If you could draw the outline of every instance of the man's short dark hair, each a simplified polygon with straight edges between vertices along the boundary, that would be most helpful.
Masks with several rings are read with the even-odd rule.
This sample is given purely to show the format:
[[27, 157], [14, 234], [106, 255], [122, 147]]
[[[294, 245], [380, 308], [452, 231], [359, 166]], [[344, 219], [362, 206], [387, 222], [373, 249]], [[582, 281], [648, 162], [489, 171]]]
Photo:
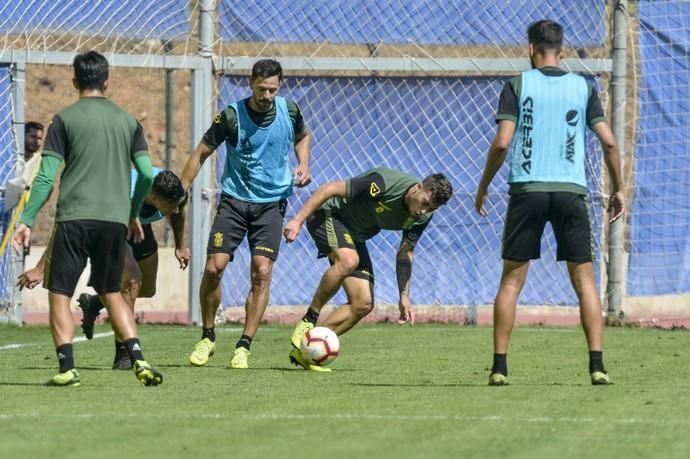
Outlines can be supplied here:
[[162, 170], [155, 178], [152, 187], [152, 191], [162, 198], [171, 202], [179, 202], [186, 198], [187, 193], [186, 193], [179, 177], [169, 170]]
[[279, 81], [282, 81], [283, 73], [281, 64], [277, 61], [273, 59], [263, 59], [258, 61], [254, 64], [252, 68], [251, 79], [254, 80], [258, 77], [261, 77], [263, 79], [268, 78], [274, 76], [278, 76]]
[[28, 132], [32, 130], [39, 130], [43, 131], [45, 126], [41, 123], [34, 121], [27, 121], [25, 125], [25, 132]]
[[109, 68], [107, 59], [102, 55], [95, 51], [90, 51], [76, 56], [73, 63], [74, 75], [79, 90], [98, 90], [103, 91], [105, 88], [105, 83], [109, 76]]
[[533, 45], [537, 51], [542, 52], [542, 53], [547, 50], [561, 50], [563, 43], [563, 27], [558, 23], [551, 20], [541, 20], [531, 24], [528, 28], [527, 33], [529, 43]]
[[444, 174], [436, 173], [425, 178], [422, 183], [424, 189], [431, 192], [431, 201], [438, 207], [445, 204], [452, 196], [453, 192], [452, 186]]

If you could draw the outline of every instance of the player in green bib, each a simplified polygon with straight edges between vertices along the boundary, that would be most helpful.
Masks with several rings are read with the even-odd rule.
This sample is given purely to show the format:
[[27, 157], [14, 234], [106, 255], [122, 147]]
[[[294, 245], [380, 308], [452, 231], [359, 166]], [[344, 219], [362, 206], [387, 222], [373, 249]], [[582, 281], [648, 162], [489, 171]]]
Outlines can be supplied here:
[[316, 325], [322, 308], [342, 286], [349, 302], [333, 312], [323, 321], [323, 325], [342, 335], [373, 310], [374, 271], [366, 242], [382, 230], [402, 231], [402, 238], [396, 257], [396, 271], [400, 296], [399, 305], [401, 323], [413, 323], [414, 318], [410, 297], [410, 282], [414, 249], [420, 237], [431, 220], [434, 212], [452, 197], [452, 186], [444, 174], [433, 174], [421, 181], [407, 173], [385, 168], [375, 168], [349, 179], [330, 182], [318, 188], [283, 230], [287, 243], [296, 239], [304, 222], [317, 247], [319, 257], [328, 257], [331, 266], [323, 275], [305, 315], [298, 323], [291, 337], [290, 361], [311, 371], [331, 371], [326, 368], [306, 364], [299, 350], [301, 336]]

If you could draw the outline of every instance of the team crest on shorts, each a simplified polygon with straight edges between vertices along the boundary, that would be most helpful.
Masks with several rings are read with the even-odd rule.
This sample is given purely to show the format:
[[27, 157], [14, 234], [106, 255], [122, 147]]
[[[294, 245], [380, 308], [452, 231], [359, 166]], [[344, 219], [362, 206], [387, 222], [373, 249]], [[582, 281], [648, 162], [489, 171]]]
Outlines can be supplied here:
[[219, 232], [215, 232], [213, 236], [213, 243], [214, 247], [219, 248], [222, 246], [223, 242], [223, 233]]

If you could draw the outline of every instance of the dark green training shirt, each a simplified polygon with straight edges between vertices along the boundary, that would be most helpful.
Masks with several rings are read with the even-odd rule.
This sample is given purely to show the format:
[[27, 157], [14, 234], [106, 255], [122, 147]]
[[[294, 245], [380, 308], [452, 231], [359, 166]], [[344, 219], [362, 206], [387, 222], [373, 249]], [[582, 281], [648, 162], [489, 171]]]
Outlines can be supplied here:
[[47, 131], [43, 155], [52, 156], [66, 162], [61, 178], [56, 217], [57, 222], [85, 219], [116, 222], [128, 225], [130, 209], [130, 170], [134, 158], [149, 153], [142, 127], [133, 117], [107, 98], [97, 97], [84, 97], [55, 115]]
[[346, 198], [334, 197], [325, 202], [321, 209], [329, 211], [343, 221], [348, 227], [354, 240], [363, 241], [371, 238], [383, 229], [388, 230], [403, 230], [403, 238], [413, 248], [434, 214], [429, 213], [419, 218], [411, 216], [404, 201], [404, 196], [411, 187], [420, 182], [417, 178], [407, 173], [385, 168], [373, 168], [358, 176], [346, 180]]

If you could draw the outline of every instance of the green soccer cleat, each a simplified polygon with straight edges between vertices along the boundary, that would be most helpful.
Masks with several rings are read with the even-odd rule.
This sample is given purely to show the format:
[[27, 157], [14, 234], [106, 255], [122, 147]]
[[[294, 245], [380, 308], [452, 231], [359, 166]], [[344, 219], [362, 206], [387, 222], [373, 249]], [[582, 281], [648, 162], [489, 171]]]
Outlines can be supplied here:
[[596, 371], [591, 373], [591, 384], [594, 385], [609, 385], [613, 384], [610, 380], [608, 375], [604, 372], [603, 372]]
[[238, 369], [248, 369], [248, 358], [251, 354], [249, 350], [243, 347], [240, 347], [235, 349], [233, 356], [229, 364], [229, 368]]
[[300, 343], [302, 338], [306, 332], [314, 328], [314, 325], [309, 322], [305, 320], [300, 320], [297, 324], [292, 334], [291, 338], [291, 342], [294, 347], [298, 349], [300, 348]]
[[62, 373], [59, 373], [51, 378], [51, 379], [44, 384], [45, 386], [60, 387], [73, 386], [75, 387], [80, 385], [80, 381], [79, 376], [75, 368]]
[[138, 360], [134, 362], [133, 370], [136, 376], [139, 381], [146, 386], [156, 386], [163, 383], [163, 375], [158, 371], [150, 366], [146, 361], [142, 360]]
[[95, 295], [91, 295], [84, 293], [77, 298], [78, 305], [82, 310], [83, 315], [81, 327], [85, 336], [90, 341], [93, 337], [95, 321], [99, 315], [99, 312], [94, 304], [96, 299], [100, 306], [100, 299]]
[[203, 366], [207, 364], [209, 359], [215, 352], [215, 343], [208, 338], [204, 338], [197, 343], [196, 344], [192, 353], [189, 359], [191, 364], [197, 366]]
[[319, 372], [330, 372], [333, 371], [329, 368], [320, 366], [308, 364], [304, 359], [299, 348], [293, 348], [289, 354], [289, 358], [291, 363], [297, 366], [300, 366], [306, 370], [310, 371]]
[[509, 385], [508, 381], [506, 376], [500, 373], [493, 373], [490, 375], [489, 382], [489, 386], [504, 386]]

